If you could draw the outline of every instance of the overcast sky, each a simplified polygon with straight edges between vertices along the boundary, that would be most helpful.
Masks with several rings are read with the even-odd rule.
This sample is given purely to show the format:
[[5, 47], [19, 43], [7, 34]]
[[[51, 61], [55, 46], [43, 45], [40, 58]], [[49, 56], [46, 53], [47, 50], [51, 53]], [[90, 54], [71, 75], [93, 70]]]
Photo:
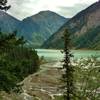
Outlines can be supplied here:
[[22, 19], [29, 16], [33, 15], [39, 12], [39, 11], [50, 10], [55, 12], [63, 16], [68, 18], [73, 16], [80, 11], [84, 9], [93, 3], [99, 0], [8, 0], [9, 4], [12, 6], [8, 12], [9, 13], [17, 18], [21, 20]]

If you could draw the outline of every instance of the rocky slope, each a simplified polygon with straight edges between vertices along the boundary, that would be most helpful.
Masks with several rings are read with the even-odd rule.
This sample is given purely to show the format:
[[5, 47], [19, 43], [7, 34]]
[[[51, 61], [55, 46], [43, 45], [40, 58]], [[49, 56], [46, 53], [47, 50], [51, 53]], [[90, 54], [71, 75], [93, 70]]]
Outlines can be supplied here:
[[39, 13], [35, 15], [24, 19], [20, 25], [18, 31], [19, 34], [24, 36], [25, 38], [26, 39], [30, 41], [34, 46], [34, 47], [38, 47], [39, 46], [46, 40], [54, 33], [66, 22], [67, 22], [67, 19], [53, 12], [49, 11], [43, 11], [39, 12]]
[[0, 12], [0, 27], [2, 32], [6, 33], [10, 33], [16, 30], [17, 30], [18, 37], [19, 36], [24, 36], [25, 39], [31, 43], [34, 47], [38, 47], [46, 40], [54, 33], [65, 23], [69, 20], [53, 12], [49, 11], [42, 11], [37, 14], [26, 18], [21, 21], [18, 20], [5, 12], [1, 11]]
[[100, 1], [98, 2], [97, 2], [93, 4], [87, 8], [80, 12], [75, 16], [72, 18], [67, 22], [54, 34], [45, 42], [44, 43], [42, 47], [47, 48], [63, 48], [63, 41], [61, 37], [63, 36], [63, 32], [65, 28], [69, 29], [70, 33], [71, 33], [71, 37], [73, 46], [73, 48], [78, 49], [82, 48], [86, 49], [87, 48], [100, 49], [100, 45], [99, 47], [100, 43]]
[[20, 21], [12, 16], [8, 14], [7, 13], [0, 10], [0, 28], [2, 32], [7, 33], [11, 33], [16, 30], [17, 30], [17, 28], [20, 23]]

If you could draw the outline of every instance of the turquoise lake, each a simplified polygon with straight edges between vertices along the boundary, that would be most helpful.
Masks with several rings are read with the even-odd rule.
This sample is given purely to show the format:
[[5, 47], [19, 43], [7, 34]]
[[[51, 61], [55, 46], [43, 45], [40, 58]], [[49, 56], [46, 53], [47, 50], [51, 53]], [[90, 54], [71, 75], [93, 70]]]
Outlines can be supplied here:
[[[64, 56], [63, 52], [62, 54], [61, 51], [62, 50], [58, 50], [46, 49], [36, 49], [39, 56], [42, 57], [43, 55], [44, 59], [46, 59], [48, 61], [59, 61], [63, 60]], [[73, 54], [75, 59], [83, 58], [92, 57], [90, 56], [95, 56], [99, 58], [100, 58], [100, 51], [90, 50], [72, 50], [71, 53]]]

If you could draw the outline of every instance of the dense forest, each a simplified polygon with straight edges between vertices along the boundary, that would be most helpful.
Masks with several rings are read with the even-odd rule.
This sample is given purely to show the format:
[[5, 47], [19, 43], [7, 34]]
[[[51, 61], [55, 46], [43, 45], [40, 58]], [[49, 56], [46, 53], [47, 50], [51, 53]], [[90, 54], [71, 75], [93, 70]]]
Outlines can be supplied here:
[[[1, 91], [5, 91], [9, 93], [11, 91], [19, 92], [21, 90], [20, 86], [22, 85], [17, 84], [20, 82], [27, 76], [30, 74], [34, 73], [35, 72], [39, 69], [39, 58], [36, 51], [31, 49], [32, 48], [29, 48], [23, 45], [26, 43], [26, 42], [23, 37], [16, 37], [16, 33], [18, 32], [14, 31], [13, 33], [4, 33], [0, 32], [0, 89]], [[8, 5], [7, 4], [7, 0], [0, 0], [0, 9], [6, 11], [12, 6]]]
[[25, 41], [22, 36], [21, 38], [16, 38], [16, 34], [15, 33], [17, 32], [13, 33], [12, 33], [8, 35], [4, 34], [0, 32], [0, 90], [5, 90], [7, 92], [14, 90], [14, 88], [19, 87], [17, 84], [18, 83], [24, 79], [24, 78], [30, 74], [31, 74], [35, 72], [39, 69], [39, 58], [36, 51], [24, 46]]

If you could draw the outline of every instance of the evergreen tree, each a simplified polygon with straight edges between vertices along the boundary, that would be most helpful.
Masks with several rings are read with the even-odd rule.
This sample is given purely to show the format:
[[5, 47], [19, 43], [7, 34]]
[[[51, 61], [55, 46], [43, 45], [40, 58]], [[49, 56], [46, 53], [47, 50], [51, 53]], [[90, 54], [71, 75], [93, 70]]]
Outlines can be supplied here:
[[[18, 38], [17, 36], [16, 38], [16, 31], [12, 32], [14, 33], [5, 34], [0, 31], [0, 91], [5, 91], [9, 93], [11, 92], [9, 91], [19, 92], [21, 88], [20, 85], [17, 84], [20, 83], [24, 78], [30, 74], [34, 73], [35, 72], [39, 69], [39, 58], [36, 51], [26, 47], [24, 45], [26, 42], [23, 37]], [[5, 11], [9, 9], [10, 7], [11, 6], [7, 6], [7, 0], [0, 0], [0, 10], [5, 10]]]
[[11, 5], [7, 6], [7, 0], [0, 0], [0, 9], [3, 10], [7, 11], [11, 6], [9, 6]]
[[63, 84], [64, 94], [64, 100], [73, 100], [74, 90], [73, 78], [73, 74], [74, 70], [72, 65], [71, 64], [70, 58], [72, 57], [72, 56], [69, 49], [70, 45], [70, 37], [69, 39], [70, 35], [67, 29], [65, 29], [64, 34], [64, 54], [65, 52], [64, 62], [63, 66], [64, 72], [62, 76], [63, 81], [64, 85]]
[[16, 31], [15, 33], [11, 33], [7, 35], [7, 34], [0, 33], [0, 91], [5, 91], [9, 93], [11, 91], [17, 91], [17, 93], [20, 89], [20, 86], [16, 84], [19, 83], [26, 77], [31, 74], [35, 73], [39, 68], [39, 58], [36, 51], [31, 49], [32, 48], [29, 48], [25, 46], [24, 45], [25, 41], [26, 42], [23, 37], [20, 38], [16, 37]]

